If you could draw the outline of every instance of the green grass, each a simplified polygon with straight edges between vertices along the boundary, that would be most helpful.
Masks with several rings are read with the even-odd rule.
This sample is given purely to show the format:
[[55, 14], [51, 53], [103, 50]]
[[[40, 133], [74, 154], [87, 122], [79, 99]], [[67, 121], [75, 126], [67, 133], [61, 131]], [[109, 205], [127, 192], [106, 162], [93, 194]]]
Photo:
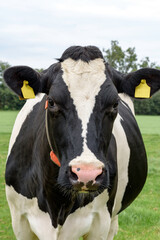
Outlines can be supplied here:
[[160, 239], [160, 116], [136, 116], [136, 118], [140, 127], [145, 144], [147, 152], [148, 160], [148, 175], [146, 183], [141, 193], [131, 205], [130, 207], [129, 207], [119, 215], [119, 231], [114, 240], [156, 240]]
[[18, 113], [18, 111], [0, 111], [0, 134], [3, 133], [7, 133], [11, 134], [12, 128], [16, 117]]
[[5, 195], [5, 182], [4, 178], [5, 170], [5, 166], [8, 148], [9, 140], [14, 121], [18, 112], [13, 112], [9, 111], [5, 112], [6, 111], [0, 111], [0, 239], [4, 240], [5, 239], [15, 240], [11, 225], [11, 221], [10, 214], [8, 206]]
[[150, 135], [144, 134], [143, 136], [147, 151], [149, 167], [148, 171], [148, 175], [146, 183], [142, 191], [136, 200], [133, 202], [131, 206], [124, 211], [119, 215], [119, 230], [118, 235], [114, 238], [117, 240], [123, 240], [127, 239], [134, 240], [156, 240], [160, 239], [160, 134]]
[[144, 134], [156, 134], [160, 135], [160, 116], [136, 116], [137, 121], [143, 135]]
[[[147, 151], [149, 166], [148, 176], [147, 181], [143, 190], [139, 196], [130, 207], [119, 215], [119, 230], [118, 234], [115, 238], [115, 240], [156, 240], [160, 239], [160, 117], [156, 116], [138, 116], [137, 119], [142, 132]], [[6, 112], [0, 111], [0, 239], [4, 240], [7, 239], [11, 240], [15, 240], [11, 225], [11, 220], [8, 206], [6, 201], [5, 194], [5, 185], [4, 181], [5, 165], [6, 159], [9, 140], [11, 131], [17, 112]], [[98, 240], [97, 238], [92, 240]]]

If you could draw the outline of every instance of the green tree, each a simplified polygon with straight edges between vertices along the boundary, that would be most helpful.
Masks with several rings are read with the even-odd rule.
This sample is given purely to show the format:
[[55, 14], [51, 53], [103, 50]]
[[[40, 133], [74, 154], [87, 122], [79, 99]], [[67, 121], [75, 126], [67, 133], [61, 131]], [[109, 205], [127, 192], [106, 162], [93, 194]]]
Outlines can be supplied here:
[[160, 66], [156, 65], [156, 63], [154, 62], [150, 62], [150, 61], [149, 57], [146, 57], [138, 62], [138, 58], [135, 49], [135, 47], [132, 48], [130, 47], [125, 50], [122, 49], [118, 41], [114, 40], [115, 41], [111, 41], [111, 47], [108, 49], [103, 49], [104, 55], [105, 60], [114, 68], [119, 71], [123, 73], [127, 73], [130, 72], [135, 71], [140, 68], [150, 67], [152, 68], [156, 68], [160, 69]]
[[1, 88], [5, 88], [6, 87], [3, 80], [3, 74], [4, 70], [10, 67], [10, 65], [6, 62], [4, 62], [0, 61], [0, 86]]
[[128, 72], [137, 70], [137, 56], [135, 52], [135, 48], [129, 48], [124, 51], [122, 49], [119, 45], [119, 42], [117, 41], [111, 41], [111, 48], [106, 50], [104, 49], [103, 48], [104, 56], [105, 60], [114, 68], [119, 71], [123, 73], [127, 73]]
[[140, 60], [140, 63], [138, 63], [138, 67], [140, 68], [144, 68], [148, 67], [153, 68], [158, 68], [158, 65], [157, 67], [155, 62], [150, 62], [150, 61], [149, 57], [145, 57], [144, 59]]
[[160, 91], [156, 93], [152, 98], [143, 100], [140, 101], [135, 99], [134, 101], [134, 105], [136, 114], [141, 115], [160, 115]]

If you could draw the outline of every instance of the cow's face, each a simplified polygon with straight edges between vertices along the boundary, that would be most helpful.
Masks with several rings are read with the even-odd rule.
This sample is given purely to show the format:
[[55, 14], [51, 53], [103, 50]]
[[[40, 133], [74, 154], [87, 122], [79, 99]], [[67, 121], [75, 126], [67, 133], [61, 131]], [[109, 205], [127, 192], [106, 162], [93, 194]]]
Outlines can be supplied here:
[[106, 70], [105, 64], [102, 57], [98, 57], [92, 60], [86, 61], [80, 59], [76, 60], [69, 57], [61, 62], [61, 66], [59, 71], [53, 81], [49, 91], [48, 97], [49, 105], [48, 110], [49, 131], [54, 144], [56, 153], [59, 157], [61, 163], [61, 167], [59, 172], [58, 183], [63, 186], [68, 186], [73, 190], [86, 192], [90, 191], [94, 191], [106, 188], [109, 184], [109, 170], [106, 161], [107, 148], [110, 141], [112, 130], [114, 120], [117, 114], [118, 104], [118, 93]]
[[55, 64], [41, 74], [39, 74], [32, 69], [28, 67], [21, 66], [9, 68], [4, 75], [4, 79], [14, 92], [23, 97], [21, 90], [24, 80], [27, 80], [29, 84], [34, 90], [35, 94], [39, 92], [47, 93], [49, 105], [47, 110], [49, 135], [55, 152], [61, 163], [57, 180], [59, 185], [77, 192], [85, 192], [100, 191], [108, 187], [109, 183], [109, 170], [106, 159], [107, 150], [111, 137], [114, 120], [116, 118], [118, 106], [118, 92], [127, 94], [133, 97], [136, 88], [144, 78], [151, 89], [151, 96], [160, 88], [160, 70], [146, 68], [126, 75], [118, 72], [105, 63], [102, 55], [98, 48], [94, 47], [71, 47], [65, 51], [59, 63]]

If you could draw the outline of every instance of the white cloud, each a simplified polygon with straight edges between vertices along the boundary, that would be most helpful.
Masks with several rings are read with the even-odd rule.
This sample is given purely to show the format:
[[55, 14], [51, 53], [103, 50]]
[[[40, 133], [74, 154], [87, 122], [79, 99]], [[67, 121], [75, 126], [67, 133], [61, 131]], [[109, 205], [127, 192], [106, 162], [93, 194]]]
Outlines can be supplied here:
[[101, 1], [81, 0], [77, 5], [77, 2], [73, 0], [70, 0], [65, 2], [67, 4], [64, 4], [64, 1], [57, 1], [56, 8], [58, 10], [62, 12], [63, 12], [63, 14], [67, 16], [71, 14], [74, 15], [79, 14], [87, 16], [102, 17], [108, 18], [111, 17], [124, 19], [128, 19], [135, 20], [133, 19], [142, 20], [140, 19], [160, 20], [160, 16], [159, 12], [160, 6], [160, 1], [158, 0], [149, 1], [151, 0], [144, 1], [144, 0], [138, 1], [140, 0], [123, 0], [119, 1], [120, 3], [121, 4], [117, 4], [118, 0], [109, 1], [105, 0], [106, 1]]
[[79, 1], [71, 0], [42, 0], [28, 0], [24, 1], [18, 0], [6, 0], [0, 3], [1, 14], [0, 21], [1, 21], [0, 32], [0, 49], [1, 55], [0, 60], [5, 60], [12, 64], [26, 64], [35, 67], [46, 67], [54, 61], [54, 58], [60, 57], [63, 51], [68, 47], [72, 45], [96, 45], [101, 48], [109, 48], [111, 40], [118, 40], [123, 48], [131, 47], [135, 47], [140, 58], [148, 56], [155, 61], [160, 62], [158, 54], [160, 38], [159, 28], [160, 22], [160, 0], [112, 0], [83, 0]]

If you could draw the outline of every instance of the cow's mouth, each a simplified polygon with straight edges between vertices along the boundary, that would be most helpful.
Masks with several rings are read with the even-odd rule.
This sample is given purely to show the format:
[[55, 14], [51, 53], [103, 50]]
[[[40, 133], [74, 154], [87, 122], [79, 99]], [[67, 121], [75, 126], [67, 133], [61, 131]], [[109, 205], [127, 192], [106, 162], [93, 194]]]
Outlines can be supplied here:
[[[79, 197], [85, 198], [96, 196], [100, 194], [107, 188], [108, 184], [108, 182], [106, 178], [107, 174], [105, 169], [99, 170], [99, 168], [91, 169], [90, 168], [89, 169], [90, 165], [87, 170], [82, 168], [84, 166], [78, 167], [76, 165], [75, 169], [71, 167], [67, 169], [66, 174], [67, 174], [65, 179], [61, 178], [58, 182], [59, 187], [60, 191], [66, 196], [75, 197], [81, 196]], [[93, 174], [92, 172], [93, 169]]]
[[98, 184], [95, 182], [91, 180], [92, 181], [87, 182], [86, 184], [82, 182], [78, 181], [77, 182], [73, 184], [73, 190], [80, 192], [87, 193], [96, 192], [99, 188], [99, 184]]

